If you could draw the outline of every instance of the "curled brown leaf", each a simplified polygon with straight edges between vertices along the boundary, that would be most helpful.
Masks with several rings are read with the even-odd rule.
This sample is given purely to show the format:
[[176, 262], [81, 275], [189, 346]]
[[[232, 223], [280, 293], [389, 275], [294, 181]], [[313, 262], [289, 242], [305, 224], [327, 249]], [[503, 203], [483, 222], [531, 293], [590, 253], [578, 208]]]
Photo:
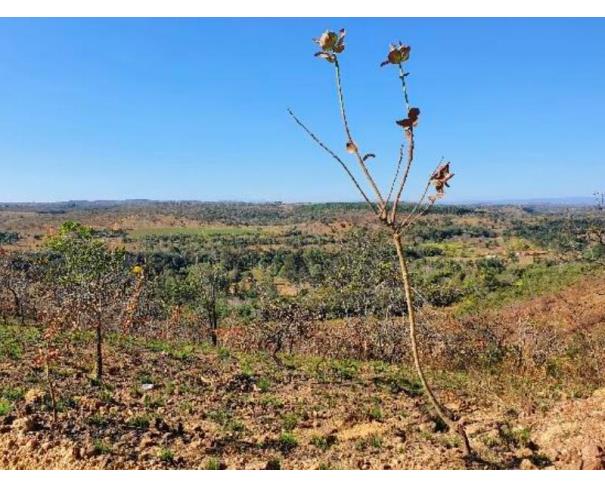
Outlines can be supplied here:
[[452, 173], [450, 173], [450, 162], [440, 165], [431, 176], [430, 181], [433, 185], [438, 195], [443, 196], [446, 187], [449, 187], [449, 180], [455, 175]]
[[322, 34], [319, 38], [314, 40], [320, 47], [323, 51], [327, 53], [331, 52], [336, 53], [340, 53], [344, 51], [345, 47], [344, 42], [344, 38], [346, 34], [345, 30], [341, 29], [338, 33], [331, 31], [327, 31]]
[[386, 60], [381, 63], [380, 67], [390, 64], [398, 65], [408, 60], [411, 52], [411, 47], [403, 44], [400, 41], [399, 44], [391, 44], [389, 47], [389, 52]]
[[420, 108], [413, 107], [408, 110], [408, 117], [405, 119], [396, 121], [396, 123], [406, 129], [414, 127], [418, 124], [420, 112]]
[[351, 141], [348, 141], [346, 145], [346, 151], [351, 154], [353, 154], [357, 152], [357, 147], [355, 143]]
[[315, 57], [319, 57], [331, 63], [334, 63], [336, 59], [335, 55], [331, 53], [321, 51], [316, 53], [315, 52]]

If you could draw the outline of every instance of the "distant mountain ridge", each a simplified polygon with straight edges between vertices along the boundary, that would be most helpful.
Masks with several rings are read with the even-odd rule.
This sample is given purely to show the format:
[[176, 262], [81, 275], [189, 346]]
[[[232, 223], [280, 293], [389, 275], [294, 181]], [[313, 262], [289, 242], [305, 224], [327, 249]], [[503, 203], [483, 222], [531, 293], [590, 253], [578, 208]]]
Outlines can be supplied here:
[[[260, 200], [254, 201], [220, 200], [209, 201], [199, 200], [164, 200], [142, 199], [125, 199], [123, 200], [75, 200], [48, 202], [0, 202], [0, 209], [28, 209], [43, 210], [51, 212], [56, 211], [79, 209], [106, 209], [120, 207], [150, 207], [160, 205], [195, 205], [199, 204], [210, 205], [228, 204], [245, 206], [250, 205], [302, 205], [325, 204], [352, 204], [361, 203], [360, 201], [338, 202], [298, 202], [264, 201]], [[477, 207], [486, 206], [569, 207], [583, 207], [596, 205], [594, 197], [586, 196], [574, 196], [570, 197], [536, 198], [501, 199], [480, 199], [446, 200], [439, 204], [454, 206], [473, 206]]]

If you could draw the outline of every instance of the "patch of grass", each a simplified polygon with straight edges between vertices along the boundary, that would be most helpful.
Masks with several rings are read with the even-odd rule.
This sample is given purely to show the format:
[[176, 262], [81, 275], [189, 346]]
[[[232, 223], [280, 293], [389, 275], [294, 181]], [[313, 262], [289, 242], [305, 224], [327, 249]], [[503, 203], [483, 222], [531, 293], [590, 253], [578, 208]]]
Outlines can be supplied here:
[[282, 418], [282, 427], [285, 431], [290, 432], [296, 428], [299, 419], [297, 414], [292, 413], [286, 413]]
[[113, 395], [111, 389], [104, 387], [100, 392], [99, 390], [98, 396], [101, 401], [106, 404], [110, 404], [114, 402], [114, 400]]
[[132, 428], [139, 429], [148, 429], [150, 425], [151, 419], [148, 415], [137, 415], [130, 418], [127, 422], [128, 426]]
[[440, 442], [447, 448], [456, 448], [460, 446], [460, 440], [457, 435], [449, 434], [445, 435], [442, 435], [439, 439]]
[[217, 352], [219, 359], [225, 361], [229, 360], [231, 357], [231, 352], [227, 349], [223, 347], [220, 347]]
[[183, 344], [183, 345], [169, 351], [169, 355], [173, 358], [184, 361], [190, 359], [194, 355], [195, 351], [195, 347], [192, 345]]
[[[63, 397], [58, 399], [56, 404], [56, 408], [58, 412], [63, 412], [67, 409], [74, 409], [77, 405], [77, 403], [72, 396]], [[52, 410], [52, 404], [51, 400], [50, 395], [47, 394], [44, 399], [45, 406], [48, 410]]]
[[278, 409], [283, 407], [284, 403], [282, 399], [274, 395], [267, 395], [260, 398], [259, 403], [263, 406], [268, 406], [273, 407]]
[[141, 371], [138, 375], [138, 382], [141, 384], [155, 384], [154, 378], [150, 372], [145, 371]]
[[110, 445], [106, 442], [102, 440], [98, 439], [94, 441], [93, 446], [93, 450], [95, 455], [109, 454], [113, 451]]
[[384, 417], [383, 412], [379, 405], [375, 404], [377, 405], [372, 406], [368, 412], [368, 416], [371, 420], [378, 421], [382, 421]]
[[8, 414], [12, 408], [12, 406], [10, 402], [6, 399], [0, 399], [0, 416], [3, 416]]
[[191, 415], [194, 411], [193, 402], [186, 400], [185, 401], [181, 401], [179, 405], [179, 409], [182, 413]]
[[310, 444], [324, 451], [328, 449], [336, 443], [337, 439], [336, 435], [318, 435], [316, 434], [311, 437]]
[[160, 397], [156, 396], [146, 395], [143, 400], [143, 401], [145, 408], [150, 409], [156, 409], [163, 406], [165, 403], [164, 399]]
[[0, 324], [0, 359], [4, 358], [14, 360], [18, 360], [22, 357], [24, 349], [28, 346], [35, 345], [38, 341], [40, 336], [40, 332], [37, 328], [8, 324]]
[[381, 449], [383, 445], [383, 438], [379, 435], [374, 433], [360, 439], [356, 443], [356, 448], [361, 451], [366, 450], [370, 448], [375, 449]]
[[189, 343], [175, 342], [170, 342], [158, 339], [148, 339], [144, 344], [147, 349], [153, 352], [161, 352], [165, 353], [172, 358], [179, 360], [186, 360], [192, 357], [196, 350], [195, 346]]
[[245, 426], [242, 422], [235, 418], [233, 416], [231, 412], [225, 409], [221, 409], [217, 410], [214, 410], [207, 413], [207, 418], [213, 421], [222, 427], [224, 431], [233, 434], [239, 434], [245, 432]]
[[332, 363], [332, 371], [339, 379], [344, 380], [353, 380], [358, 377], [359, 369], [358, 365], [354, 360], [337, 360]]
[[5, 387], [0, 394], [1, 398], [2, 397], [9, 401], [14, 402], [19, 401], [23, 399], [25, 394], [25, 389], [18, 387]]
[[389, 388], [392, 393], [397, 394], [402, 392], [410, 396], [417, 396], [422, 394], [422, 385], [416, 378], [412, 378], [408, 372], [402, 369], [398, 369], [388, 372], [385, 376], [376, 378], [375, 382], [384, 384]]
[[91, 416], [89, 416], [86, 420], [87, 424], [91, 426], [93, 426], [101, 428], [107, 427], [109, 424], [109, 420], [110, 419], [105, 416], [99, 414], [95, 414]]
[[279, 437], [277, 441], [280, 449], [282, 452], [287, 453], [297, 447], [299, 443], [298, 440], [294, 434], [289, 432], [283, 432]]
[[221, 463], [219, 459], [214, 457], [207, 459], [207, 461], [205, 467], [206, 470], [220, 470], [221, 468]]
[[271, 384], [270, 380], [264, 377], [258, 378], [257, 385], [262, 393], [266, 393], [270, 390]]
[[0, 358], [6, 358], [14, 360], [17, 360], [21, 358], [23, 353], [23, 348], [19, 342], [15, 339], [10, 337], [5, 337], [0, 335]]
[[174, 453], [169, 449], [165, 448], [163, 448], [159, 451], [158, 456], [158, 458], [162, 461], [168, 463], [170, 463], [174, 461], [174, 457], [175, 457]]
[[515, 447], [525, 447], [529, 445], [531, 441], [531, 431], [527, 428], [513, 428], [506, 424], [500, 428], [499, 431], [500, 436], [504, 442]]

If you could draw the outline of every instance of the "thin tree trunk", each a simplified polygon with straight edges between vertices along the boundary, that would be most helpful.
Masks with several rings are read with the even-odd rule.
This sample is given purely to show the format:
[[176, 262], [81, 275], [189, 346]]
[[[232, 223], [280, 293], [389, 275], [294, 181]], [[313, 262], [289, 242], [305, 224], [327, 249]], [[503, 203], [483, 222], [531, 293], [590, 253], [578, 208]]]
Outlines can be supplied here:
[[11, 293], [13, 295], [14, 307], [21, 324], [24, 324], [25, 319], [24, 314], [22, 302], [18, 294], [15, 290], [11, 288], [7, 288]]
[[99, 383], [102, 383], [103, 369], [102, 343], [102, 326], [100, 320], [96, 326], [96, 378]]
[[57, 406], [54, 385], [51, 377], [49, 364], [46, 361], [45, 368], [45, 372], [47, 384], [50, 396], [51, 401], [51, 405], [53, 413], [53, 419], [56, 424], [57, 420]]
[[416, 332], [416, 321], [408, 269], [402, 246], [401, 237], [398, 233], [394, 233], [393, 238], [397, 252], [404, 289], [406, 303], [410, 337], [414, 362], [417, 373], [426, 394], [435, 411], [439, 417], [448, 427], [451, 431], [455, 431], [460, 437], [462, 441], [462, 447], [466, 456], [471, 456], [472, 450], [466, 432], [462, 424], [453, 420], [450, 415], [440, 403], [435, 396], [425, 377], [418, 350]]

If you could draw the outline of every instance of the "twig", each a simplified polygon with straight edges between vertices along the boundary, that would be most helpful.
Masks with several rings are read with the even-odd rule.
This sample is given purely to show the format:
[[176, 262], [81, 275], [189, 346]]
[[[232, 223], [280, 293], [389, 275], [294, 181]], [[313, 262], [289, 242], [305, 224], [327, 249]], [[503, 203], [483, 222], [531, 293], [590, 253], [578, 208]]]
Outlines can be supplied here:
[[357, 180], [348, 167], [337, 154], [336, 154], [328, 147], [309, 129], [305, 125], [293, 112], [291, 109], [286, 110], [294, 120], [311, 138], [314, 141], [324, 150], [334, 158], [342, 167], [348, 175], [364, 199], [375, 213], [378, 214], [378, 211], [361, 187]]
[[402, 86], [402, 90], [406, 107], [406, 113], [409, 112], [410, 107], [407, 89], [406, 79], [405, 79], [409, 73], [405, 73], [403, 69], [403, 66], [400, 62], [399, 67], [399, 75], [401, 82]]
[[[406, 227], [407, 227], [409, 222], [412, 218], [418, 209], [422, 204], [428, 193], [431, 183], [431, 177], [430, 177], [426, 184], [423, 192], [421, 197], [412, 210], [408, 214], [406, 218], [397, 228], [398, 231], [400, 231]], [[442, 157], [440, 161], [436, 166], [434, 170], [431, 174], [432, 176], [436, 170], [442, 162], [444, 158]], [[425, 212], [433, 205], [435, 201], [433, 200], [428, 207], [423, 211]]]
[[408, 142], [407, 147], [408, 148], [407, 155], [407, 163], [406, 170], [401, 180], [398, 191], [394, 200], [390, 218], [391, 223], [395, 226], [396, 218], [397, 208], [399, 204], [403, 190], [405, 186], [407, 179], [414, 157], [414, 137], [413, 128], [410, 127], [409, 129], [405, 130], [406, 137]]
[[379, 205], [381, 211], [380, 216], [384, 215], [385, 205], [385, 201], [374, 179], [368, 169], [360, 153], [357, 145], [354, 141], [351, 134], [345, 107], [342, 85], [340, 67], [336, 54], [334, 63], [336, 75], [336, 80], [339, 104], [342, 119], [345, 132], [348, 140], [347, 141], [351, 146], [361, 168], [365, 176], [376, 195]]
[[399, 157], [396, 166], [396, 171], [392, 180], [389, 191], [387, 197], [385, 201], [385, 209], [388, 207], [394, 188], [396, 182], [400, 172], [401, 166], [403, 159], [403, 150], [404, 146], [400, 144], [399, 153]]

